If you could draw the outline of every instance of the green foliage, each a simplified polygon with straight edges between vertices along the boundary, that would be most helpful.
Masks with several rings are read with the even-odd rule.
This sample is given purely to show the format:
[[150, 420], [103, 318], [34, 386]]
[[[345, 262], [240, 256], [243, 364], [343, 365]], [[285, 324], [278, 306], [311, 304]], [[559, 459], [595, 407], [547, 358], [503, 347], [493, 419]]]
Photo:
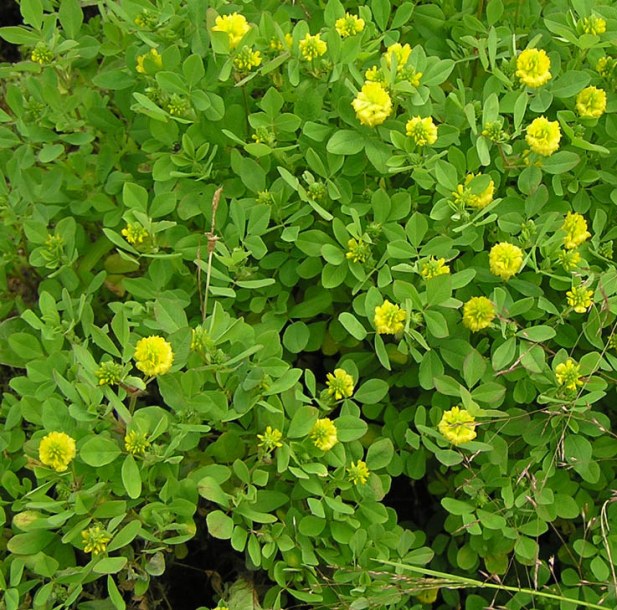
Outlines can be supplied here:
[[[282, 609], [302, 602], [316, 608], [505, 608], [614, 607], [617, 603], [617, 534], [615, 413], [617, 276], [613, 255], [617, 199], [616, 8], [588, 0], [411, 2], [406, 0], [258, 2], [230, 4], [217, 0], [101, 1], [95, 17], [77, 0], [21, 0], [22, 26], [0, 28], [0, 37], [23, 48], [22, 62], [0, 65], [0, 293], [0, 360], [4, 372], [0, 440], [0, 586], [5, 610], [79, 608], [155, 607], [163, 596], [165, 574], [193, 548], [234, 550], [244, 576], [220, 589], [221, 607]], [[524, 65], [525, 49], [544, 51], [551, 70]], [[535, 129], [543, 116], [551, 125]]]

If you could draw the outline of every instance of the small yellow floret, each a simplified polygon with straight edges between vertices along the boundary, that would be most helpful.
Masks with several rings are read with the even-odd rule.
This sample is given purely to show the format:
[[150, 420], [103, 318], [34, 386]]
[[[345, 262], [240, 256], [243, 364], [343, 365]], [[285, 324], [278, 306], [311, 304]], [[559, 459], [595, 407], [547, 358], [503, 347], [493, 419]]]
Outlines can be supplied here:
[[302, 58], [307, 61], [311, 61], [325, 54], [327, 50], [327, 46], [326, 42], [321, 40], [320, 34], [312, 35], [306, 34], [305, 38], [299, 42], [299, 48]]
[[339, 18], [335, 23], [335, 28], [339, 35], [344, 38], [360, 33], [364, 30], [365, 23], [363, 19], [346, 12], [344, 17]]
[[472, 174], [467, 174], [464, 184], [459, 184], [456, 191], [452, 193], [456, 202], [469, 207], [477, 209], [481, 209], [487, 206], [493, 201], [495, 186], [494, 181], [491, 179], [487, 187], [479, 193], [474, 193], [470, 185], [474, 178], [478, 177], [480, 175]]
[[67, 470], [69, 464], [76, 457], [76, 444], [74, 439], [64, 432], [51, 432], [42, 439], [39, 446], [39, 460], [45, 465], [50, 467], [57, 472], [63, 472]]
[[456, 406], [443, 414], [442, 418], [438, 425], [438, 429], [445, 439], [456, 446], [472, 441], [477, 435], [475, 431], [475, 419], [464, 409]]
[[352, 105], [361, 124], [373, 127], [381, 124], [388, 118], [392, 111], [392, 102], [388, 92], [380, 82], [376, 82], [366, 81], [356, 98], [352, 101]]
[[143, 455], [150, 444], [145, 433], [134, 431], [130, 431], [125, 435], [124, 440], [125, 450], [132, 455]]
[[412, 138], [416, 144], [416, 145], [421, 146], [431, 145], [435, 143], [437, 139], [437, 128], [431, 117], [427, 117], [423, 118], [416, 116], [407, 121], [406, 126], [406, 135]]
[[395, 43], [387, 48], [386, 52], [383, 54], [388, 68], [390, 68], [394, 59], [395, 59], [397, 72], [402, 72], [405, 68], [412, 50], [409, 44], [402, 45], [399, 43]]
[[574, 286], [570, 291], [566, 292], [567, 302], [570, 307], [577, 313], [585, 313], [589, 307], [593, 304], [593, 291], [587, 289], [582, 286]]
[[156, 68], [162, 68], [162, 58], [160, 54], [156, 48], [152, 48], [145, 54], [137, 56], [136, 61], [136, 71], [140, 73], [146, 73], [146, 67], [144, 63], [146, 59], [152, 62]]
[[602, 34], [606, 32], [606, 22], [603, 18], [593, 15], [588, 17], [584, 17], [578, 24], [578, 29], [586, 34], [597, 35]]
[[274, 427], [274, 429], [268, 425], [263, 435], [259, 434], [258, 433], [257, 437], [261, 442], [257, 445], [262, 448], [267, 452], [271, 452], [278, 448], [283, 446], [283, 443], [281, 442], [282, 436], [282, 432]]
[[568, 212], [561, 228], [566, 234], [564, 238], [564, 248], [569, 250], [576, 248], [588, 239], [591, 235], [587, 229], [587, 223], [584, 217], [578, 213]]
[[315, 446], [322, 451], [328, 451], [338, 442], [336, 425], [328, 418], [325, 418], [317, 420], [309, 434], [309, 436]]
[[517, 67], [516, 74], [523, 84], [531, 88], [537, 88], [545, 84], [551, 79], [550, 66], [550, 59], [544, 50], [532, 49], [526, 49], [520, 53], [517, 59]]
[[228, 33], [229, 45], [230, 49], [235, 49], [238, 45], [244, 36], [250, 29], [247, 19], [242, 15], [235, 12], [231, 14], [223, 16], [218, 16], [215, 21], [215, 25], [212, 29], [212, 31]]
[[523, 252], [519, 247], [506, 242], [502, 242], [493, 246], [490, 251], [489, 256], [489, 267], [491, 273], [505, 280], [507, 280], [518, 273], [523, 265]]
[[233, 62], [235, 68], [240, 71], [247, 72], [251, 70], [252, 68], [257, 67], [262, 63], [261, 53], [259, 51], [255, 51], [251, 48], [245, 45], [238, 53]]
[[349, 481], [356, 485], [364, 485], [368, 480], [370, 472], [365, 461], [357, 460], [356, 464], [353, 461], [347, 469], [348, 477]]
[[561, 137], [560, 127], [558, 121], [550, 121], [543, 116], [533, 120], [526, 130], [526, 141], [532, 151], [543, 156], [550, 156], [559, 148], [559, 144]]
[[576, 102], [576, 108], [580, 116], [584, 118], [599, 118], [606, 110], [607, 99], [605, 90], [591, 86], [584, 89], [577, 95]]
[[84, 543], [84, 551], [88, 553], [92, 553], [94, 556], [105, 552], [107, 548], [107, 544], [111, 541], [112, 537], [101, 525], [97, 524], [81, 532], [82, 539]]
[[328, 373], [326, 385], [327, 385], [327, 395], [334, 398], [336, 400], [340, 400], [344, 398], [349, 398], [353, 395], [354, 389], [354, 378], [342, 368], [336, 368], [333, 373]]
[[348, 250], [346, 253], [346, 258], [356, 263], [364, 263], [371, 257], [371, 251], [370, 244], [361, 239], [357, 241], [355, 238], [351, 238], [348, 242]]
[[490, 326], [496, 314], [494, 304], [487, 297], [481, 296], [471, 298], [464, 304], [463, 311], [463, 322], [464, 326], [474, 332], [481, 330]]
[[444, 258], [437, 259], [434, 257], [430, 257], [429, 259], [421, 263], [420, 268], [420, 274], [425, 280], [429, 280], [440, 275], [450, 274], [450, 269]]
[[134, 357], [138, 369], [148, 376], [152, 377], [164, 374], [170, 370], [173, 363], [173, 355], [171, 344], [159, 336], [152, 336], [138, 340], [136, 347]]
[[581, 257], [580, 253], [576, 250], [564, 250], [559, 251], [558, 260], [562, 267], [566, 272], [571, 272], [575, 270], [581, 261]]
[[572, 358], [568, 358], [565, 362], [556, 366], [555, 370], [555, 374], [558, 384], [567, 390], [576, 391], [578, 386], [584, 385], [583, 382], [580, 378], [580, 367]]
[[137, 223], [128, 223], [126, 227], [122, 229], [121, 233], [125, 238], [128, 243], [134, 246], [142, 245], [149, 237], [149, 232], [141, 224]]
[[374, 324], [378, 334], [396, 334], [403, 331], [407, 315], [406, 311], [402, 309], [398, 306], [386, 300], [383, 304], [375, 308], [374, 319]]

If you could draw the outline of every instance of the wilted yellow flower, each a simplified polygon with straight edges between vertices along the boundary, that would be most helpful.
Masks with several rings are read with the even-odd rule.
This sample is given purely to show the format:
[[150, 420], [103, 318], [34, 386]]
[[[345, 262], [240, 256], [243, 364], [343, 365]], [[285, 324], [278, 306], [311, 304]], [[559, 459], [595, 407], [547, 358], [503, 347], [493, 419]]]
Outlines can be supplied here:
[[137, 56], [136, 61], [136, 71], [140, 73], [146, 73], [146, 67], [144, 63], [148, 59], [154, 66], [158, 68], [162, 67], [162, 58], [160, 54], [156, 48], [152, 48], [145, 54]]
[[561, 265], [566, 272], [570, 272], [574, 271], [580, 262], [581, 257], [580, 253], [576, 250], [561, 250], [558, 255], [558, 260]]
[[491, 203], [493, 199], [495, 187], [494, 181], [491, 179], [487, 187], [479, 193], [474, 193], [472, 189], [469, 185], [478, 175], [474, 174], [467, 174], [464, 184], [459, 184], [456, 191], [453, 193], [454, 199], [457, 203], [478, 209], [482, 209]]
[[107, 544], [111, 541], [112, 537], [101, 525], [97, 524], [81, 532], [82, 539], [84, 543], [84, 551], [92, 553], [94, 556], [105, 552], [107, 548]]
[[590, 16], [582, 18], [577, 25], [579, 30], [586, 34], [598, 35], [606, 32], [606, 21], [602, 18], [595, 15]]
[[134, 431], [130, 431], [125, 435], [124, 440], [125, 450], [132, 455], [143, 455], [150, 444], [145, 433]]
[[112, 361], [105, 361], [100, 364], [98, 369], [95, 373], [98, 380], [99, 385], [111, 385], [119, 383], [122, 379], [123, 369], [121, 365]]
[[368, 480], [370, 472], [365, 461], [357, 460], [356, 464], [353, 461], [347, 469], [349, 481], [356, 485], [364, 485]]
[[309, 435], [315, 446], [322, 451], [329, 451], [337, 442], [337, 430], [333, 422], [328, 418], [323, 418], [316, 421]]
[[502, 242], [493, 246], [489, 254], [489, 267], [492, 274], [507, 280], [519, 272], [523, 263], [523, 252], [519, 247], [506, 242]]
[[235, 12], [231, 14], [223, 16], [218, 16], [215, 21], [215, 25], [212, 29], [212, 31], [228, 33], [229, 45], [230, 49], [235, 49], [238, 45], [244, 36], [250, 29], [248, 22], [244, 16]]
[[564, 239], [564, 249], [572, 249], [576, 248], [588, 239], [591, 235], [587, 229], [587, 223], [584, 217], [578, 213], [568, 212], [561, 229], [566, 232]]
[[238, 53], [233, 62], [234, 66], [237, 70], [247, 72], [251, 70], [252, 68], [257, 67], [262, 63], [261, 53], [259, 51], [255, 51], [251, 48], [245, 45]]
[[342, 368], [336, 368], [333, 373], [327, 373], [327, 385], [328, 387], [327, 392], [328, 396], [332, 397], [336, 400], [340, 400], [344, 398], [348, 398], [353, 395], [354, 387], [354, 378]]
[[64, 432], [51, 432], [42, 439], [39, 446], [39, 460], [45, 465], [50, 467], [57, 472], [63, 472], [67, 470], [69, 464], [76, 457], [76, 444], [74, 439]]
[[311, 35], [307, 33], [302, 41], [299, 42], [299, 49], [303, 59], [307, 61], [311, 61], [325, 54], [327, 50], [327, 46], [326, 42], [321, 40], [320, 34]]
[[386, 299], [383, 304], [375, 308], [374, 323], [378, 334], [396, 334], [402, 331], [407, 317], [407, 313], [397, 305], [393, 304]]
[[533, 120], [531, 124], [527, 127], [526, 141], [533, 152], [545, 156], [551, 156], [559, 147], [559, 143], [561, 136], [560, 127], [558, 121], [550, 121], [542, 116]]
[[555, 370], [555, 374], [558, 384], [567, 390], [576, 391], [577, 387], [583, 385], [583, 382], [580, 378], [580, 370], [579, 366], [572, 358], [568, 358], [565, 362], [556, 366]]
[[450, 269], [444, 258], [437, 259], [434, 257], [430, 257], [429, 259], [421, 263], [420, 268], [420, 274], [425, 280], [429, 280], [440, 275], [448, 274], [450, 273]]
[[31, 53], [31, 60], [41, 65], [45, 65], [51, 63], [54, 57], [52, 52], [44, 42], [38, 42], [35, 47]]
[[174, 354], [173, 355], [171, 344], [159, 336], [151, 336], [139, 340], [136, 346], [134, 357], [138, 369], [148, 376], [152, 377], [164, 374], [168, 372], [172, 366]]
[[354, 35], [363, 31], [365, 24], [363, 19], [346, 12], [344, 17], [339, 18], [335, 23], [335, 28], [341, 37], [348, 37]]
[[567, 301], [568, 305], [577, 313], [585, 313], [589, 307], [593, 304], [593, 291], [589, 290], [582, 286], [574, 286], [571, 290], [566, 293]]
[[417, 115], [406, 122], [406, 135], [412, 138], [416, 144], [416, 145], [421, 146], [431, 145], [435, 143], [437, 139], [437, 128], [431, 117], [422, 118]]
[[496, 314], [494, 304], [487, 297], [481, 296], [471, 298], [464, 304], [463, 311], [463, 322], [464, 326], [474, 332], [481, 330], [490, 326]]
[[532, 88], [536, 88], [545, 84], [551, 79], [550, 66], [550, 59], [544, 50], [532, 49], [526, 49], [520, 53], [517, 59], [517, 65], [516, 76], [520, 79], [522, 83]]
[[392, 112], [392, 102], [388, 92], [380, 82], [365, 82], [365, 83], [355, 99], [351, 102], [358, 119], [363, 125], [374, 127], [383, 123]]
[[584, 88], [577, 96], [576, 101], [576, 108], [580, 116], [584, 118], [599, 118], [606, 110], [607, 99], [605, 91], [593, 86]]
[[371, 257], [371, 249], [369, 244], [361, 239], [359, 241], [352, 237], [348, 242], [348, 250], [346, 253], [346, 258], [357, 263], [364, 263]]
[[443, 414], [442, 418], [438, 425], [438, 429], [445, 439], [456, 446], [472, 441], [477, 435], [475, 431], [475, 419], [464, 409], [456, 406]]
[[145, 240], [149, 239], [149, 233], [141, 224], [137, 223], [128, 223], [126, 227], [122, 229], [121, 233], [125, 238], [128, 243], [135, 246], [143, 244]]
[[267, 452], [271, 452], [277, 448], [283, 446], [283, 442], [280, 442], [282, 438], [282, 433], [279, 429], [274, 429], [268, 425], [263, 435], [259, 434], [258, 433], [257, 437], [261, 442], [257, 445], [262, 448]]

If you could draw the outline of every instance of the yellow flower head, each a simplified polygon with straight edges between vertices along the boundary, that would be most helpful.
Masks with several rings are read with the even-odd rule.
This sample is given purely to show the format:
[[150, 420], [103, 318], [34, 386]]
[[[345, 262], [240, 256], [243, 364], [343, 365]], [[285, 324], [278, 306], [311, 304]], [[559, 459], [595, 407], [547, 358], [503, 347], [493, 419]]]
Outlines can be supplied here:
[[122, 380], [123, 374], [123, 369], [121, 365], [112, 361], [106, 361], [101, 363], [95, 374], [98, 380], [99, 385], [110, 385], [117, 384]]
[[31, 60], [41, 65], [45, 65], [50, 63], [53, 61], [54, 55], [48, 47], [44, 42], [38, 42], [33, 50], [31, 54]]
[[337, 442], [337, 430], [333, 422], [329, 418], [317, 419], [309, 435], [309, 436], [315, 446], [322, 451], [329, 451]]
[[617, 62], [614, 58], [606, 56], [602, 56], [597, 62], [595, 68], [599, 75], [605, 78], [609, 77], [615, 68], [617, 64]]
[[502, 242], [493, 246], [489, 254], [489, 267], [491, 273], [505, 280], [508, 280], [519, 272], [523, 264], [523, 252], [519, 247], [506, 242]]
[[361, 239], [359, 241], [352, 237], [348, 242], [348, 250], [346, 253], [346, 258], [357, 263], [364, 263], [371, 257], [371, 249], [369, 244]]
[[416, 144], [416, 145], [421, 146], [431, 145], [435, 143], [437, 139], [437, 128], [431, 117], [422, 118], [416, 115], [406, 122], [406, 135], [412, 138]]
[[361, 460], [357, 460], [356, 464], [353, 461], [347, 469], [348, 477], [349, 481], [355, 485], [364, 485], [368, 480], [370, 472], [365, 462]]
[[568, 358], [565, 362], [556, 366], [555, 370], [555, 374], [558, 384], [567, 390], [576, 391], [578, 386], [584, 385], [583, 382], [580, 378], [580, 370], [579, 366], [572, 358]]
[[339, 35], [344, 38], [360, 33], [364, 30], [365, 23], [363, 19], [346, 12], [344, 17], [339, 18], [335, 23], [335, 28]]
[[532, 151], [543, 156], [551, 156], [559, 147], [559, 143], [561, 136], [560, 127], [558, 121], [550, 121], [543, 116], [533, 120], [526, 130], [526, 141]]
[[537, 88], [545, 84], [551, 79], [550, 66], [550, 59], [544, 50], [532, 49], [528, 49], [521, 52], [517, 59], [517, 65], [516, 76], [520, 79], [522, 83], [531, 88]]
[[147, 72], [145, 62], [147, 60], [151, 62], [155, 68], [162, 68], [162, 58], [160, 54], [156, 48], [152, 48], [145, 54], [137, 56], [136, 61], [136, 71], [143, 74]]
[[145, 433], [134, 431], [130, 431], [125, 435], [124, 440], [125, 450], [132, 455], [143, 455], [150, 444]]
[[354, 389], [354, 378], [342, 368], [336, 368], [333, 373], [327, 373], [327, 382], [326, 384], [328, 388], [326, 392], [328, 396], [332, 397], [336, 400], [340, 400], [344, 398], [349, 398], [353, 395]]
[[233, 61], [234, 67], [238, 70], [244, 72], [249, 72], [252, 68], [257, 67], [262, 63], [261, 53], [259, 51], [255, 51], [251, 48], [245, 45], [237, 54]]
[[385, 60], [389, 69], [391, 67], [393, 59], [395, 59], [398, 73], [402, 72], [405, 68], [412, 50], [409, 44], [401, 45], [400, 43], [396, 43], [388, 47], [384, 55]]
[[69, 464], [76, 457], [76, 445], [75, 440], [64, 432], [51, 432], [42, 439], [39, 446], [39, 460], [45, 465], [58, 472], [63, 472], [67, 470]]
[[573, 286], [566, 294], [568, 305], [577, 313], [585, 313], [589, 307], [593, 304], [593, 291], [587, 289], [582, 286]]
[[469, 207], [477, 209], [482, 209], [491, 203], [493, 199], [495, 187], [494, 181], [491, 179], [487, 187], [479, 193], [474, 193], [470, 183], [480, 174], [467, 174], [464, 184], [459, 184], [456, 191], [453, 193], [454, 199], [456, 202]]
[[304, 39], [299, 42], [299, 48], [302, 58], [307, 61], [311, 61], [325, 54], [327, 50], [327, 46], [326, 42], [321, 40], [320, 34], [312, 35], [306, 34]]
[[442, 418], [438, 425], [438, 429], [442, 436], [451, 443], [456, 446], [472, 441], [477, 435], [475, 431], [475, 419], [464, 409], [456, 406], [443, 414]]
[[429, 280], [440, 275], [448, 274], [450, 273], [450, 269], [444, 258], [437, 259], [434, 257], [430, 257], [429, 259], [421, 263], [420, 274], [425, 280]]
[[84, 551], [97, 555], [105, 552], [108, 544], [112, 537], [101, 525], [97, 524], [81, 532], [82, 539], [84, 543]]
[[128, 243], [134, 246], [138, 246], [144, 243], [149, 237], [149, 233], [141, 224], [137, 223], [128, 223], [126, 227], [122, 229], [121, 233], [125, 238]]
[[463, 322], [464, 326], [474, 332], [481, 330], [490, 326], [496, 314], [494, 304], [486, 297], [483, 296], [479, 297], [472, 297], [464, 304], [463, 311]]
[[579, 30], [580, 31], [585, 34], [597, 35], [602, 34], [606, 32], [606, 21], [602, 18], [595, 15], [581, 19], [577, 25]]
[[599, 118], [606, 110], [607, 99], [605, 91], [593, 86], [584, 88], [577, 96], [576, 101], [576, 108], [580, 116], [584, 118]]
[[361, 124], [373, 127], [381, 124], [388, 118], [392, 111], [392, 102], [388, 92], [380, 82], [376, 82], [366, 81], [356, 98], [352, 101], [352, 105]]
[[383, 74], [381, 70], [378, 66], [372, 66], [371, 68], [367, 69], [365, 73], [365, 77], [366, 81], [374, 82], [378, 82], [385, 86], [385, 79]]
[[581, 259], [580, 253], [576, 250], [564, 250], [559, 251], [558, 258], [559, 263], [566, 272], [570, 272], [574, 271], [579, 264]]
[[407, 315], [406, 311], [386, 300], [383, 304], [375, 308], [374, 320], [374, 324], [378, 334], [396, 334], [403, 331]]
[[257, 437], [261, 442], [257, 445], [264, 449], [267, 453], [274, 451], [276, 448], [284, 446], [282, 442], [280, 442], [282, 438], [282, 433], [279, 429], [274, 429], [268, 425], [263, 435], [258, 434]]
[[229, 45], [230, 49], [235, 49], [245, 35], [250, 29], [248, 22], [244, 16], [235, 12], [231, 14], [223, 16], [218, 16], [215, 21], [215, 25], [212, 29], [212, 31], [228, 33]]
[[587, 229], [587, 223], [585, 219], [581, 214], [570, 212], [568, 212], [561, 228], [566, 234], [564, 238], [564, 248], [569, 250], [576, 248], [588, 239], [591, 235]]
[[173, 355], [171, 344], [159, 336], [151, 336], [139, 340], [136, 346], [134, 357], [138, 369], [148, 376], [152, 377], [164, 374], [168, 372], [172, 366], [174, 354]]

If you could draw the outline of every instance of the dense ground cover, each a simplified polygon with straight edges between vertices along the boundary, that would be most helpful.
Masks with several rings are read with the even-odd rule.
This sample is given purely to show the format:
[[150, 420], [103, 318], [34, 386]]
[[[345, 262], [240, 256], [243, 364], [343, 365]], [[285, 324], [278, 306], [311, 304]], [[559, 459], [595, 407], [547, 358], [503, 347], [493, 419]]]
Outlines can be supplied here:
[[543, 608], [607, 608], [617, 606], [617, 533], [615, 412], [617, 280], [613, 249], [617, 192], [616, 7], [591, 0], [410, 2], [405, 0], [319, 1], [110, 0], [84, 6], [77, 0], [21, 0], [21, 24], [0, 28], [7, 46], [0, 69], [0, 313], [0, 352], [4, 389], [0, 410], [0, 584], [2, 609], [248, 608]]

